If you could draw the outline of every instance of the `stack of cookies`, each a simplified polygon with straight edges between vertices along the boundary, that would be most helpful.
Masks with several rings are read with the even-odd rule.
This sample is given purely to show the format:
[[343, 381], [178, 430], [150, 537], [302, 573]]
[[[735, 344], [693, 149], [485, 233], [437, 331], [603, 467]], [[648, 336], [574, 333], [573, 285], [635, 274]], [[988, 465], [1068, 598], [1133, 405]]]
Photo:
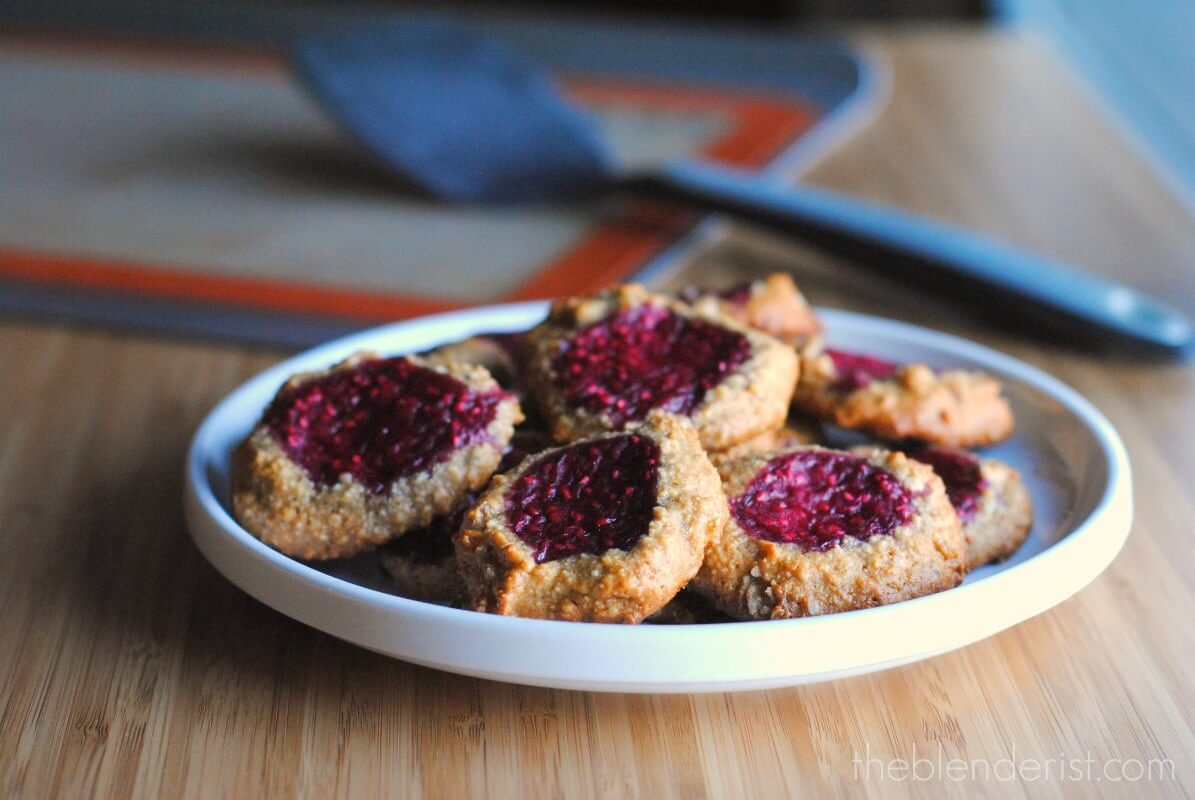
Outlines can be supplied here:
[[[1030, 499], [1015, 469], [967, 451], [1009, 437], [1014, 420], [999, 383], [987, 374], [888, 361], [823, 347], [820, 321], [787, 275], [775, 275], [720, 292], [691, 289], [666, 297], [633, 284], [555, 303], [542, 323], [526, 333], [479, 336], [416, 356], [357, 355], [325, 372], [295, 376], [281, 389], [234, 457], [233, 508], [244, 528], [284, 553], [306, 560], [346, 558], [375, 550], [400, 595], [497, 614], [577, 621], [678, 623], [799, 617], [889, 604], [957, 586], [968, 570], [1013, 553], [1030, 532]], [[855, 432], [847, 450], [824, 446], [842, 431]]]

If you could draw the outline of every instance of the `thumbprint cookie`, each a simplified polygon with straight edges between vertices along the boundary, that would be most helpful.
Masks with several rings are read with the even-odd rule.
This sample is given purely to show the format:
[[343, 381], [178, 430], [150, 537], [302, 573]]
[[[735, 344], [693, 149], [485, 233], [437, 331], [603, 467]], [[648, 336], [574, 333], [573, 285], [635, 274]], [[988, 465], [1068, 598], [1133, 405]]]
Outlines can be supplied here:
[[703, 596], [690, 588], [685, 588], [656, 613], [644, 620], [645, 624], [668, 625], [682, 625], [724, 623], [737, 621], [716, 608]]
[[722, 610], [738, 619], [790, 618], [832, 613], [894, 603], [958, 586], [965, 574], [966, 545], [958, 519], [941, 481], [930, 466], [911, 460], [903, 454], [877, 451], [867, 456], [813, 447], [743, 457], [718, 463], [729, 505], [729, 522], [713, 540], [693, 585]]
[[782, 427], [761, 434], [724, 451], [715, 451], [710, 453], [711, 460], [715, 461], [735, 458], [749, 454], [789, 449], [801, 446], [821, 443], [821, 432], [819, 424], [804, 418], [791, 419]]
[[479, 365], [485, 367], [500, 387], [515, 392], [522, 386], [522, 377], [519, 362], [519, 354], [524, 333], [481, 334], [459, 341], [445, 344], [421, 354], [427, 364], [444, 366], [454, 363]]
[[690, 419], [706, 449], [723, 450], [783, 425], [799, 370], [795, 351], [775, 338], [742, 325], [718, 313], [651, 294], [638, 285], [626, 285], [593, 296], [554, 303], [548, 318], [528, 334], [526, 354], [530, 389], [557, 440], [566, 441], [636, 426], [653, 410], [661, 410]]
[[1012, 412], [997, 379], [978, 371], [948, 370], [938, 371], [923, 363], [896, 364], [864, 354], [810, 347], [803, 356], [801, 379], [794, 396], [794, 409], [838, 426], [890, 440], [912, 439], [956, 447], [989, 445], [1006, 439], [1014, 428]]
[[469, 497], [458, 509], [445, 516], [438, 517], [425, 527], [410, 531], [382, 548], [379, 553], [380, 564], [393, 581], [395, 593], [411, 599], [453, 605], [458, 604], [464, 596], [464, 585], [458, 573], [452, 539], [472, 501]]
[[[453, 541], [466, 513], [477, 499], [471, 494], [459, 507], [448, 515], [436, 518], [430, 525], [407, 533], [396, 541], [385, 546], [380, 553], [380, 563], [393, 581], [396, 593], [412, 599], [456, 605], [464, 599], [464, 585], [459, 575]], [[500, 463], [497, 472], [505, 472], [521, 463], [524, 459], [547, 448], [551, 443], [546, 434], [537, 431], [521, 432], [516, 430]]]
[[609, 433], [542, 452], [526, 459], [510, 472], [496, 476], [465, 519], [455, 538], [457, 563], [469, 595], [469, 605], [476, 610], [504, 615], [579, 621], [637, 623], [660, 610], [686, 585], [700, 567], [709, 538], [724, 524], [728, 512], [718, 476], [689, 424], [681, 418], [656, 411], [640, 426], [630, 431]]
[[774, 273], [763, 278], [738, 284], [723, 290], [712, 290], [689, 286], [677, 293], [679, 298], [698, 307], [711, 308], [741, 323], [769, 334], [787, 343], [798, 346], [821, 330], [821, 324], [812, 308], [788, 274]]
[[1018, 471], [997, 459], [981, 458], [962, 450], [942, 447], [927, 447], [907, 452], [910, 457], [931, 466], [943, 481], [949, 498], [960, 518], [967, 541], [968, 568], [973, 569], [1010, 556], [1022, 545], [1032, 528], [1033, 510], [1029, 493]]
[[361, 353], [326, 371], [296, 375], [281, 388], [252, 432], [235, 453], [232, 476], [234, 513], [243, 526], [264, 542], [289, 555], [308, 560], [342, 558], [376, 548], [455, 510], [470, 493], [483, 487], [494, 473], [522, 413], [516, 397], [501, 389], [484, 368], [467, 364], [430, 365], [418, 357], [383, 357]]

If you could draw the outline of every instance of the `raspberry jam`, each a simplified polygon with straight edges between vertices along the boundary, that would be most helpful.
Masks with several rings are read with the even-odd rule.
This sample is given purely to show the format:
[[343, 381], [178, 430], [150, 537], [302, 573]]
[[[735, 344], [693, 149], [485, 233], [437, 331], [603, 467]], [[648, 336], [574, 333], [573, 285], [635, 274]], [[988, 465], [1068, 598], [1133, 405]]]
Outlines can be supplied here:
[[730, 500], [730, 511], [736, 522], [751, 538], [797, 545], [806, 551], [825, 551], [835, 546], [847, 535], [863, 541], [877, 535], [892, 533], [912, 517], [912, 495], [893, 475], [854, 455], [821, 450], [806, 450], [779, 456], [769, 461], [751, 481], [744, 492]]
[[385, 494], [395, 479], [427, 470], [448, 459], [453, 451], [488, 438], [487, 428], [494, 419], [499, 402], [508, 396], [500, 391], [477, 392], [456, 379], [401, 358], [369, 360], [350, 369], [341, 369], [280, 392], [264, 413], [263, 421], [291, 459], [301, 466], [316, 485], [334, 485], [345, 473], [375, 494]]
[[628, 551], [645, 535], [652, 519], [656, 498], [659, 451], [654, 441], [637, 433], [572, 445], [537, 458], [508, 490], [505, 500], [506, 522], [519, 538], [533, 550], [536, 562], [541, 563], [579, 554], [599, 555], [612, 548]]
[[703, 321], [688, 319], [659, 306], [649, 304], [630, 309], [581, 330], [558, 351], [552, 361], [557, 383], [569, 403], [595, 413], [606, 413], [615, 424], [639, 421], [656, 407], [680, 414], [689, 414], [701, 403], [707, 392], [747, 359], [751, 352], [747, 339], [740, 334]]
[[831, 359], [838, 377], [832, 388], [843, 391], [852, 391], [860, 389], [874, 381], [890, 377], [899, 368], [896, 364], [866, 355], [826, 348], [825, 352]]
[[932, 467], [944, 483], [948, 497], [962, 521], [967, 522], [974, 518], [978, 510], [979, 501], [988, 484], [982, 473], [979, 460], [965, 451], [948, 448], [934, 447], [927, 447], [908, 452], [909, 457]]

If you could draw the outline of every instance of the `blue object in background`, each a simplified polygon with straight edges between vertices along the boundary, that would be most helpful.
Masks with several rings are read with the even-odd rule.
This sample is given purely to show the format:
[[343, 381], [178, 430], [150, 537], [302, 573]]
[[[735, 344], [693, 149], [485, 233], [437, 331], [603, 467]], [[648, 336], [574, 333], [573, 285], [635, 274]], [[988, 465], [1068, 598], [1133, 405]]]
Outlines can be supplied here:
[[[736, 175], [682, 162], [653, 175], [597, 181], [657, 193], [704, 210], [716, 210], [782, 230], [898, 278], [952, 291], [1006, 319], [1015, 316], [1037, 328], [1053, 328], [1088, 343], [1136, 342], [1150, 350], [1172, 355], [1190, 353], [1191, 324], [1165, 306], [1130, 288], [1077, 272], [971, 233], [843, 197], [801, 189], [784, 191], [761, 176]], [[791, 41], [760, 34], [721, 30], [714, 36], [689, 36], [668, 27], [561, 23], [541, 26], [523, 20], [498, 18], [487, 21], [487, 32], [511, 43], [519, 53], [533, 52], [565, 71], [595, 62], [606, 64], [608, 73], [647, 73], [685, 80], [715, 76], [733, 82], [736, 75], [749, 76], [751, 85], [794, 89], [814, 101], [839, 98], [855, 90], [859, 65], [839, 48], [807, 40], [795, 50]], [[238, 5], [154, 6], [123, 0], [98, 5], [78, 0], [14, 0], [5, 15], [28, 24], [68, 21], [79, 29], [135, 31], [172, 38], [251, 42], [280, 41], [312, 33], [327, 33], [343, 22], [371, 19], [383, 24], [401, 14], [295, 6], [282, 12]], [[1027, 20], [1062, 6], [1063, 0], [994, 0], [1008, 19]], [[471, 199], [447, 185], [429, 185], [409, 168], [399, 170], [433, 194]], [[1173, 51], [1190, 58], [1183, 32], [1195, 10], [1186, 10], [1169, 33], [1180, 40]], [[563, 173], [581, 179], [606, 158], [580, 157]], [[320, 92], [325, 105], [367, 141], [360, 124], [352, 122], [328, 91]], [[702, 44], [699, 58], [688, 49], [695, 42]], [[1105, 0], [1094, 0], [1103, 8], [1114, 8]], [[771, 168], [789, 160], [784, 155]]]
[[291, 50], [300, 78], [341, 126], [364, 143], [397, 174], [445, 202], [546, 202], [564, 195], [626, 191], [675, 202], [706, 212], [719, 212], [807, 241], [874, 271], [943, 293], [1006, 322], [1014, 319], [1031, 330], [1083, 344], [1176, 356], [1189, 352], [1193, 328], [1180, 312], [1130, 287], [1090, 275], [970, 231], [824, 191], [779, 185], [750, 174], [687, 159], [630, 170], [615, 162], [592, 118], [553, 91], [549, 78], [514, 48], [461, 24], [419, 20], [336, 30], [303, 38]]
[[991, 0], [997, 18], [1014, 27], [1042, 34], [1093, 88], [1139, 145], [1144, 158], [1195, 214], [1195, 2], [1184, 0]]
[[[439, 20], [423, 19], [394, 24], [353, 25], [301, 39], [293, 48], [292, 62], [303, 83], [339, 123], [395, 173], [436, 197], [465, 203], [555, 200], [572, 195], [602, 181], [608, 169], [604, 151], [590, 119], [562, 100], [547, 72], [519, 55], [506, 43]], [[390, 74], [377, 74], [382, 63]]]

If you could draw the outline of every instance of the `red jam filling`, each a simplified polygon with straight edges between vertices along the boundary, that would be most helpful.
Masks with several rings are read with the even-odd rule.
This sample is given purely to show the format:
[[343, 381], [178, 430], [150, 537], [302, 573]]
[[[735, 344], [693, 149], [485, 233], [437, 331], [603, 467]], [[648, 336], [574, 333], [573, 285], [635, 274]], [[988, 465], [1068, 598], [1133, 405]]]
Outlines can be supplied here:
[[617, 425], [641, 420], [656, 407], [679, 414], [690, 414], [702, 401], [708, 392], [751, 355], [748, 340], [739, 333], [699, 320], [692, 320], [650, 303], [630, 309], [581, 330], [561, 347], [552, 360], [557, 382], [569, 403], [595, 413], [605, 413]]
[[979, 500], [989, 484], [983, 476], [979, 460], [968, 452], [949, 448], [927, 447], [907, 453], [909, 457], [931, 466], [944, 483], [948, 497], [962, 521], [967, 522], [974, 518], [978, 510]]
[[738, 525], [754, 539], [797, 545], [806, 551], [825, 551], [837, 545], [847, 535], [863, 541], [880, 534], [890, 534], [909, 521], [912, 514], [912, 494], [891, 474], [854, 455], [820, 450], [808, 450], [779, 456], [769, 461], [751, 481], [744, 492], [730, 500], [730, 511]]
[[487, 430], [505, 393], [500, 391], [477, 392], [450, 376], [416, 365], [402, 357], [367, 361], [351, 369], [338, 370], [281, 392], [266, 410], [262, 419], [289, 457], [302, 467], [316, 485], [333, 485], [344, 473], [376, 494], [385, 494], [396, 479], [431, 469], [436, 464], [447, 460], [454, 450], [489, 438]]
[[[471, 495], [454, 511], [434, 520], [426, 527], [410, 531], [388, 546], [393, 552], [422, 563], [440, 563], [454, 554], [452, 537], [459, 529], [465, 514], [477, 499]], [[500, 462], [497, 473], [505, 472], [521, 463], [523, 459], [550, 447], [553, 442], [546, 432], [534, 431], [522, 431], [514, 434]]]
[[573, 445], [540, 457], [529, 466], [508, 491], [505, 500], [505, 520], [517, 536], [532, 549], [536, 562], [541, 563], [580, 554], [599, 555], [612, 548], [628, 551], [646, 534], [653, 517], [660, 451], [654, 441], [637, 433], [620, 436]]
[[852, 391], [860, 389], [874, 381], [890, 377], [898, 369], [899, 365], [870, 356], [826, 348], [825, 352], [831, 359], [838, 377], [832, 388], [842, 391]]

